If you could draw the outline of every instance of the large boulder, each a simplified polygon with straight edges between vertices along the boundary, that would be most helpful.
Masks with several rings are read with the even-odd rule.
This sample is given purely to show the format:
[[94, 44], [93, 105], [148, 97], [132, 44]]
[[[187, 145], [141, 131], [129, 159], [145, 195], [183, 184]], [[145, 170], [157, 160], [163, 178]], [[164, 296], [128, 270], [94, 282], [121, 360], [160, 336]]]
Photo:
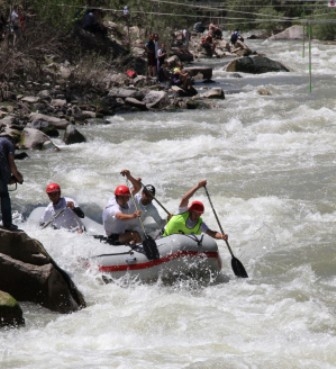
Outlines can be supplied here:
[[239, 72], [256, 74], [260, 74], [270, 72], [289, 72], [289, 69], [284, 66], [280, 62], [274, 61], [262, 55], [257, 55], [253, 56], [247, 56], [236, 59], [230, 62], [226, 67], [226, 72]]
[[6, 291], [19, 301], [32, 301], [52, 310], [62, 313], [68, 313], [76, 311], [86, 306], [85, 300], [67, 273], [61, 269], [49, 255], [40, 242], [31, 238], [23, 231], [17, 232], [8, 231], [4, 229], [0, 229], [0, 290]]
[[149, 91], [145, 96], [143, 100], [143, 101], [148, 109], [158, 109], [166, 107], [169, 103], [168, 94], [164, 91]]
[[281, 32], [271, 36], [270, 38], [269, 36], [269, 40], [292, 40], [303, 39], [305, 35], [304, 32], [304, 27], [301, 25], [295, 25], [288, 28]]
[[20, 147], [24, 149], [40, 150], [49, 149], [55, 149], [57, 152], [59, 149], [50, 139], [47, 135], [40, 130], [35, 128], [25, 127], [21, 135], [21, 140]]
[[25, 323], [23, 316], [22, 310], [20, 306], [16, 300], [9, 294], [3, 291], [0, 291], [0, 327], [7, 326], [15, 326], [24, 325]]
[[184, 67], [184, 71], [186, 71], [195, 79], [199, 79], [198, 76], [201, 75], [203, 79], [203, 80], [208, 81], [212, 79], [212, 75], [213, 69], [212, 67], [204, 66], [194, 66], [190, 67]]
[[77, 130], [77, 129], [74, 125], [70, 124], [70, 126], [69, 124], [65, 130], [64, 135], [63, 141], [68, 145], [76, 143], [81, 143], [86, 142], [86, 139], [84, 135]]
[[64, 118], [60, 118], [39, 113], [34, 112], [29, 115], [29, 119], [32, 124], [35, 125], [38, 123], [46, 123], [54, 126], [55, 128], [60, 129], [64, 129], [71, 123]]

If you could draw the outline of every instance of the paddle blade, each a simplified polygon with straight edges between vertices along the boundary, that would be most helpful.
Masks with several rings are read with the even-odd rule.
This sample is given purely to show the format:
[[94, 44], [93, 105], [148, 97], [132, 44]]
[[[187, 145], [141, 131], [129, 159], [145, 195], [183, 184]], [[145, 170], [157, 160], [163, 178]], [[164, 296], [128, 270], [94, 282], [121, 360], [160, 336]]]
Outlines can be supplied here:
[[146, 235], [146, 237], [144, 241], [143, 242], [143, 247], [145, 254], [149, 260], [152, 260], [157, 259], [160, 257], [158, 249], [156, 243], [154, 239], [148, 235]]
[[233, 257], [231, 261], [231, 265], [234, 272], [237, 277], [244, 278], [248, 278], [248, 275], [243, 265], [237, 258]]

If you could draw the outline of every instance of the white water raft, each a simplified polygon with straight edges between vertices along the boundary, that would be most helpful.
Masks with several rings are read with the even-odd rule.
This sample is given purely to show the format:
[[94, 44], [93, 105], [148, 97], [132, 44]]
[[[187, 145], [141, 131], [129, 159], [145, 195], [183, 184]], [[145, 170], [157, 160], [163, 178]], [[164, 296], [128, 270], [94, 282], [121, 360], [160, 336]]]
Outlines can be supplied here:
[[155, 240], [159, 254], [158, 258], [150, 260], [146, 255], [142, 245], [130, 246], [126, 245], [118, 246], [109, 245], [108, 252], [91, 256], [86, 262], [86, 267], [92, 268], [100, 272], [110, 276], [114, 279], [122, 277], [126, 275], [137, 278], [142, 281], [151, 281], [156, 280], [160, 277], [170, 279], [185, 276], [195, 278], [216, 278], [221, 269], [221, 261], [217, 244], [214, 239], [205, 234], [199, 235], [187, 235], [177, 234]]
[[[221, 270], [222, 265], [217, 244], [215, 240], [206, 234], [198, 235], [189, 235], [177, 234], [157, 239], [155, 241], [158, 253], [158, 258], [152, 259], [147, 257], [142, 244], [133, 246], [127, 245], [123, 245], [117, 246], [106, 243], [103, 226], [89, 218], [85, 217], [81, 221], [85, 227], [88, 235], [93, 234], [90, 250], [83, 249], [83, 256], [80, 260], [80, 265], [93, 271], [103, 275], [106, 279], [118, 279], [125, 276], [137, 279], [145, 282], [154, 281], [160, 278], [171, 280], [184, 277], [207, 281], [216, 279]], [[45, 208], [39, 207], [32, 211], [27, 221], [30, 223], [37, 224]], [[80, 236], [74, 234], [75, 238]]]

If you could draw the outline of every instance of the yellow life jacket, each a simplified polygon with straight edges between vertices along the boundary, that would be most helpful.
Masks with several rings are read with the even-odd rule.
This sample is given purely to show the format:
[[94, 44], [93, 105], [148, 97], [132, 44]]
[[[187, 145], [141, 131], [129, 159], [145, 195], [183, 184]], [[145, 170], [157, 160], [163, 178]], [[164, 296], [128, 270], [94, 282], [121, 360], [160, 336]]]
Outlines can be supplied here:
[[201, 230], [202, 218], [200, 217], [194, 227], [191, 228], [187, 227], [186, 223], [189, 216], [189, 212], [188, 211], [178, 215], [174, 215], [166, 225], [164, 229], [163, 237], [164, 236], [166, 236], [174, 234], [201, 234]]

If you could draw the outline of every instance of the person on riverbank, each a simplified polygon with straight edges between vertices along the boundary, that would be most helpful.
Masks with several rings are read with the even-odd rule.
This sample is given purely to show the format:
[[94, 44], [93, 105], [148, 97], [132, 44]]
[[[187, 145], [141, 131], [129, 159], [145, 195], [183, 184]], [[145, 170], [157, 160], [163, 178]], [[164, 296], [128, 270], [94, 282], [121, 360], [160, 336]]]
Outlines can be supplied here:
[[103, 225], [109, 242], [114, 245], [133, 244], [141, 242], [139, 218], [141, 216], [142, 212], [136, 209], [133, 199], [131, 199], [131, 191], [133, 196], [137, 194], [141, 188], [141, 182], [133, 177], [129, 170], [125, 169], [120, 172], [126, 179], [130, 181], [133, 187], [131, 189], [125, 185], [118, 185], [114, 191], [114, 196], [108, 202], [102, 213]]
[[228, 234], [223, 234], [217, 231], [211, 230], [204, 222], [201, 216], [204, 212], [204, 206], [202, 202], [198, 200], [194, 200], [189, 206], [189, 200], [195, 193], [199, 189], [206, 186], [207, 182], [206, 180], [202, 180], [186, 192], [183, 196], [180, 203], [178, 213], [172, 216], [168, 223], [166, 225], [164, 229], [163, 236], [168, 236], [174, 234], [198, 234], [205, 233], [214, 238], [215, 239], [219, 239], [228, 240]]
[[23, 178], [22, 174], [18, 170], [15, 161], [14, 157], [15, 153], [15, 144], [19, 141], [20, 137], [20, 131], [14, 130], [4, 132], [0, 134], [0, 194], [1, 210], [3, 227], [7, 229], [13, 231], [17, 231], [18, 227], [12, 223], [12, 219], [11, 200], [9, 195], [8, 184], [13, 181], [22, 184], [23, 182]]
[[166, 56], [167, 56], [167, 52], [164, 43], [162, 43], [157, 53], [157, 69], [158, 67], [157, 73], [157, 77], [159, 81], [159, 82], [163, 82], [166, 80], [166, 76], [164, 68]]
[[181, 63], [180, 65], [175, 67], [173, 70], [171, 84], [179, 87], [186, 91], [190, 90], [192, 87], [192, 79], [189, 73], [184, 70], [183, 71], [183, 66]]
[[155, 77], [157, 72], [156, 68], [157, 68], [156, 52], [155, 47], [154, 36], [155, 35], [151, 34], [148, 40], [145, 44], [145, 49], [147, 57], [147, 77]]
[[191, 34], [187, 28], [184, 28], [182, 31], [182, 45], [186, 48], [190, 47], [189, 46], [189, 45], [191, 38]]
[[210, 23], [209, 26], [209, 36], [210, 34], [212, 38], [215, 39], [221, 40], [222, 38], [222, 31], [219, 27], [212, 23]]
[[108, 31], [102, 21], [103, 15], [102, 11], [99, 9], [88, 9], [85, 13], [82, 20], [82, 27], [84, 30], [96, 35], [98, 35], [102, 37], [107, 37]]
[[44, 228], [50, 225], [55, 229], [65, 228], [72, 231], [76, 232], [81, 233], [86, 229], [80, 219], [85, 217], [84, 213], [77, 203], [72, 198], [66, 197], [61, 197], [61, 188], [59, 184], [55, 183], [49, 183], [46, 188], [46, 192], [51, 202], [47, 206], [40, 220], [40, 225]]
[[216, 57], [220, 57], [219, 56], [216, 50], [216, 42], [213, 41], [213, 36], [212, 38], [211, 34], [207, 34], [207, 35], [202, 37], [201, 40], [201, 46], [205, 51], [207, 55], [207, 56], [212, 57], [214, 54]]

